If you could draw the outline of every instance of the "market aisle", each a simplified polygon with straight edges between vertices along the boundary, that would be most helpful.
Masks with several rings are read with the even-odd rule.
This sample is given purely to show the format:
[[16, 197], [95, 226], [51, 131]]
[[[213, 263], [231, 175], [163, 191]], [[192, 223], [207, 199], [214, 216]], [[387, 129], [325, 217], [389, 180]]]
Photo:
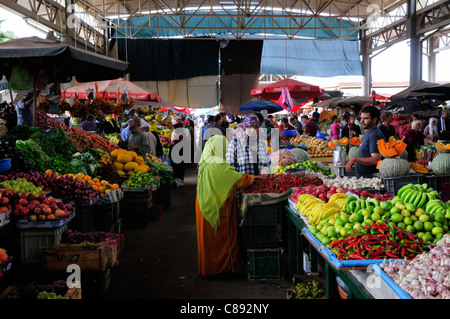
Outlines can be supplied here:
[[146, 227], [134, 229], [128, 228], [123, 228], [125, 247], [119, 258], [120, 265], [111, 270], [111, 285], [104, 298], [111, 299], [236, 299], [249, 298], [272, 299], [286, 299], [286, 288], [290, 286], [289, 281], [254, 281], [248, 280], [246, 274], [238, 277], [223, 279], [203, 279], [197, 273], [197, 255], [195, 209], [195, 197], [197, 178], [197, 168], [190, 168], [186, 169], [185, 187], [171, 189], [172, 208], [163, 212], [162, 220], [150, 222]]

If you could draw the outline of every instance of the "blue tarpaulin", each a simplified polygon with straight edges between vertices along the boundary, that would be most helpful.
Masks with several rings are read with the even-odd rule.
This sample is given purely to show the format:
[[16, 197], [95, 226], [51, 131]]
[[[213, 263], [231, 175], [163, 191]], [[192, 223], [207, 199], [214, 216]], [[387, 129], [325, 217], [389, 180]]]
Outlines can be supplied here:
[[310, 76], [317, 77], [350, 76], [363, 76], [362, 63], [360, 57], [359, 45], [357, 41], [333, 40], [266, 40], [263, 44], [260, 71], [261, 74]]

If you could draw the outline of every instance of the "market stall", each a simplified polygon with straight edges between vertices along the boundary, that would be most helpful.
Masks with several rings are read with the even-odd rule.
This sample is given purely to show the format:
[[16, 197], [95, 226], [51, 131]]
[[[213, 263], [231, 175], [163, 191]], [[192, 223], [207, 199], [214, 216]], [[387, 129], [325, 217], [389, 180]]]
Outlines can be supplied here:
[[[448, 173], [449, 154], [446, 145], [437, 143], [438, 154], [428, 169], [417, 162], [410, 163], [401, 156], [406, 146], [403, 141], [392, 138], [387, 141], [378, 141], [378, 148], [384, 159], [379, 164], [379, 172], [372, 178], [360, 178], [348, 176], [332, 176], [330, 163], [320, 163], [312, 159], [303, 148], [300, 154], [293, 154], [297, 149], [283, 149], [272, 155], [278, 160], [271, 177], [259, 181], [242, 192], [241, 209], [247, 210], [250, 202], [255, 207], [243, 215], [247, 241], [250, 261], [249, 280], [284, 278], [294, 283], [288, 294], [288, 298], [302, 298], [302, 294], [315, 289], [304, 290], [305, 283], [300, 283], [301, 279], [314, 282], [315, 287], [322, 287], [325, 298], [400, 299], [423, 298], [447, 298], [450, 286], [443, 280], [449, 273], [443, 267], [434, 279], [433, 288], [428, 288], [416, 279], [408, 279], [398, 271], [435, 255], [437, 251], [448, 250], [450, 211], [449, 201], [450, 181]], [[258, 252], [259, 263], [272, 266], [268, 268], [254, 268], [254, 259]], [[421, 273], [432, 273], [423, 264]], [[286, 264], [284, 272], [279, 270]], [[285, 196], [291, 194], [287, 202]]]

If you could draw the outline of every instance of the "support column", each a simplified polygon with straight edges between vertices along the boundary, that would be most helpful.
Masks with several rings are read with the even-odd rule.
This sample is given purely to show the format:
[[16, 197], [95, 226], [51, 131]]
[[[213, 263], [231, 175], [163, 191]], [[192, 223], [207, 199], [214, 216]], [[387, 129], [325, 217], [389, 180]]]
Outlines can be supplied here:
[[62, 27], [63, 32], [61, 35], [61, 42], [67, 44], [72, 45], [76, 44], [73, 38], [75, 34], [75, 26], [76, 20], [75, 22], [74, 12], [71, 12], [75, 10], [74, 4], [74, 0], [65, 0], [65, 9], [66, 7], [65, 16], [65, 23]]
[[421, 61], [421, 56], [422, 54], [420, 38], [416, 34], [416, 0], [407, 0], [407, 20], [406, 24], [407, 28], [407, 34], [410, 39], [410, 85], [414, 85], [421, 81], [422, 76], [421, 75], [422, 66]]
[[428, 63], [429, 61], [428, 70], [428, 74], [429, 82], [433, 82], [432, 83], [436, 82], [436, 54], [434, 51], [436, 42], [438, 43], [437, 39], [435, 37], [431, 37], [427, 40], [428, 42], [428, 46], [427, 44], [428, 50]]
[[[367, 52], [370, 47], [371, 43], [371, 39], [366, 37], [366, 30], [362, 29], [360, 34], [361, 40], [361, 49], [360, 49], [362, 57], [363, 78], [362, 83], [362, 95], [368, 97], [370, 96], [371, 88], [371, 60], [370, 53]], [[365, 24], [365, 21], [361, 22]]]

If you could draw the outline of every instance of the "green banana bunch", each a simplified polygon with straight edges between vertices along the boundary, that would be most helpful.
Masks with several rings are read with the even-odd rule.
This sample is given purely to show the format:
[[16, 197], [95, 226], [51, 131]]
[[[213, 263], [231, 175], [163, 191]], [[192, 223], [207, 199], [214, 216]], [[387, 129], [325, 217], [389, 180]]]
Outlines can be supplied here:
[[398, 191], [397, 196], [402, 203], [412, 203], [415, 207], [425, 209], [427, 203], [431, 201], [436, 199], [440, 201], [440, 196], [438, 192], [432, 188], [428, 188], [428, 184], [409, 184], [404, 186]]

